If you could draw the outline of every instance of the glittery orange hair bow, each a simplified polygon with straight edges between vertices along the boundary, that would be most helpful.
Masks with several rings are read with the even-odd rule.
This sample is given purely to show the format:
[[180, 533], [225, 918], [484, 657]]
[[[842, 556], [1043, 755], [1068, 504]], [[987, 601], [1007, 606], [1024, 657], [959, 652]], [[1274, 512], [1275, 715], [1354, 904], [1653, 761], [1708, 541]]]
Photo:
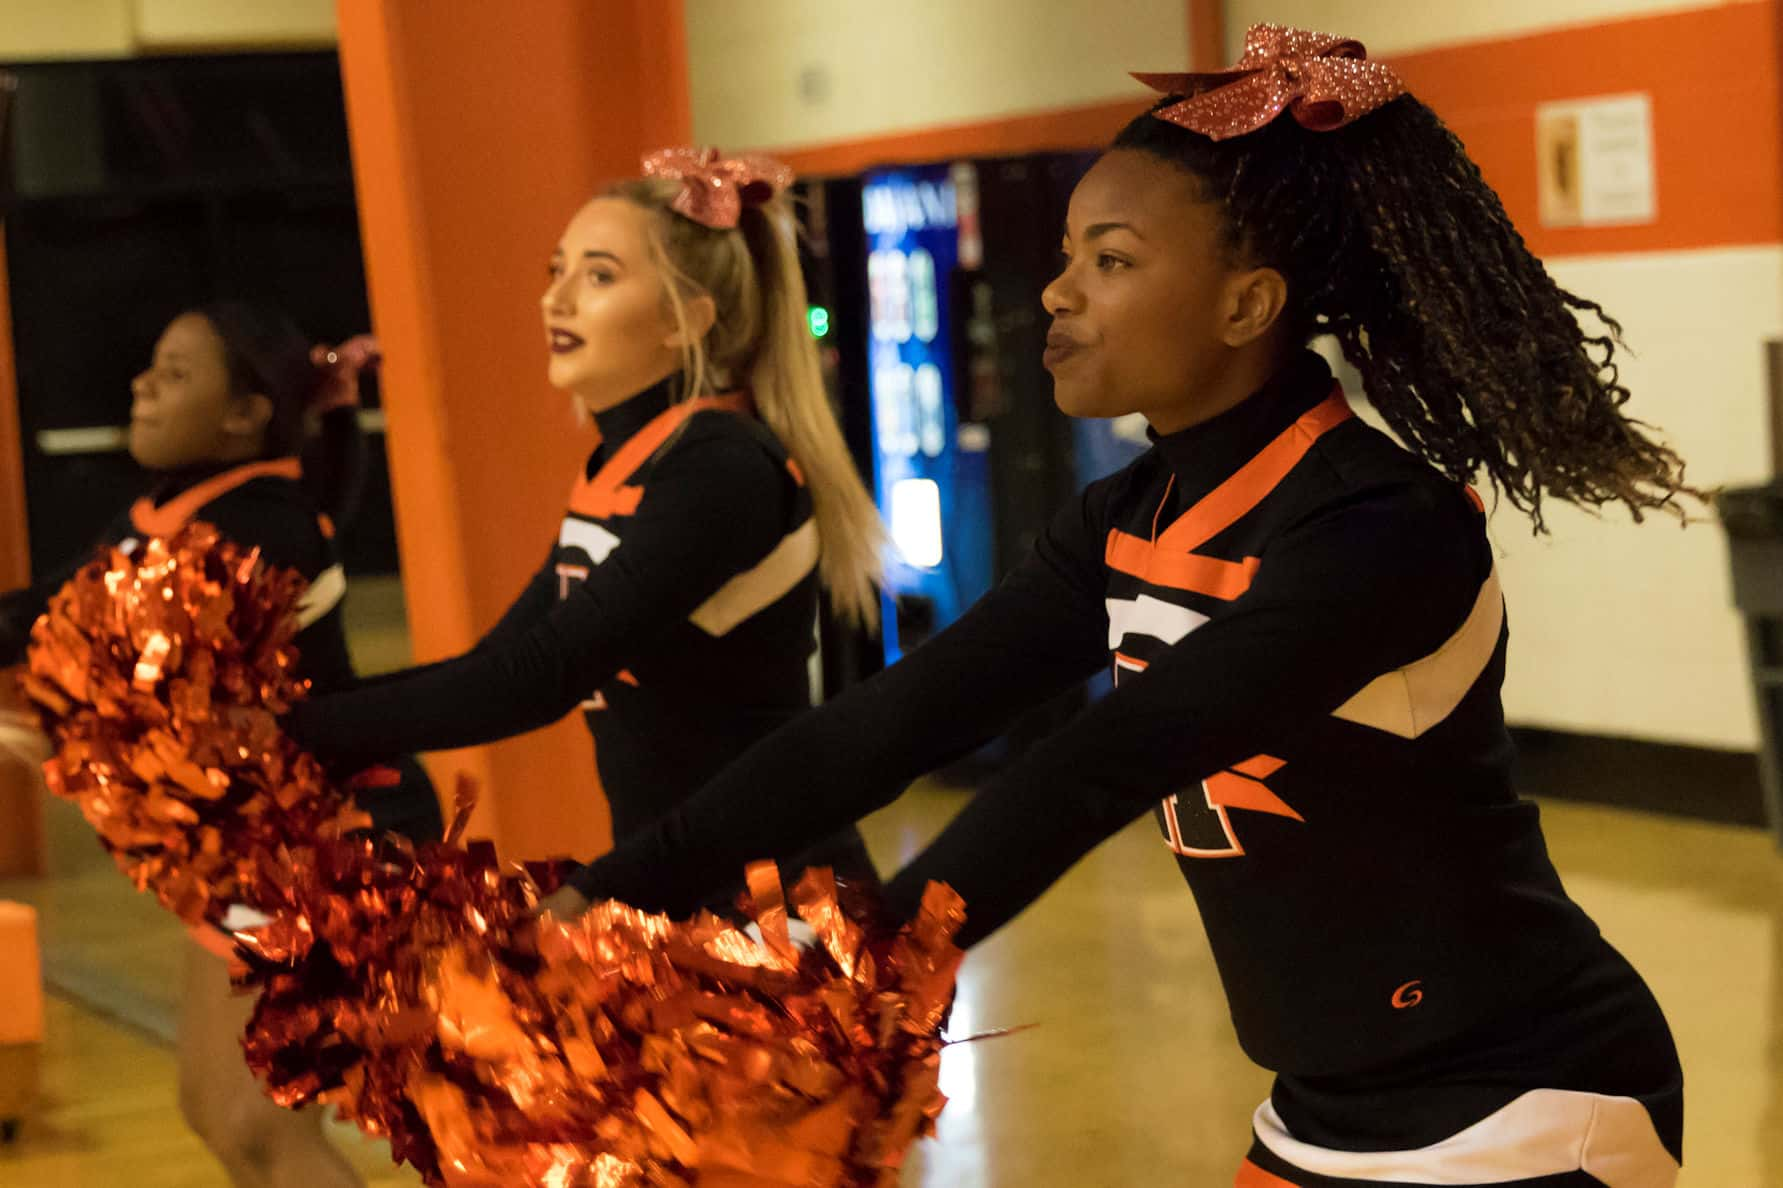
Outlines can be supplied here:
[[1357, 40], [1261, 22], [1248, 28], [1243, 55], [1231, 70], [1214, 73], [1137, 73], [1132, 76], [1145, 85], [1164, 94], [1189, 96], [1153, 115], [1221, 141], [1261, 129], [1286, 110], [1307, 130], [1332, 131], [1378, 109], [1407, 90], [1390, 66], [1366, 59], [1365, 47]]
[[723, 159], [716, 148], [664, 148], [647, 155], [642, 162], [645, 177], [681, 179], [684, 189], [671, 203], [673, 210], [698, 223], [718, 230], [737, 227], [743, 207], [764, 204], [792, 184], [795, 176], [791, 168], [772, 158], [754, 155]]

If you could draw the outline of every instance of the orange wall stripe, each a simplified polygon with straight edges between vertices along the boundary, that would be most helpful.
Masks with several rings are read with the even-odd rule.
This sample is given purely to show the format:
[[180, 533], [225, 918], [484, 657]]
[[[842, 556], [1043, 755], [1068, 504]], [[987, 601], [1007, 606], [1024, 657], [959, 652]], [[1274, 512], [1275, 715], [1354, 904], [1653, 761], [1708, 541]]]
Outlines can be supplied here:
[[[1610, 22], [1392, 57], [1413, 93], [1436, 111], [1462, 139], [1537, 256], [1669, 251], [1783, 240], [1783, 153], [1780, 149], [1777, 6], [1772, 0], [1753, 0], [1664, 15]], [[1538, 217], [1534, 114], [1539, 103], [1632, 92], [1651, 93], [1658, 218], [1654, 224], [1622, 227], [1544, 228]]]
[[1137, 98], [1086, 106], [913, 130], [823, 145], [787, 147], [768, 150], [802, 174], [817, 176], [857, 173], [878, 166], [942, 161], [963, 156], [1008, 155], [1047, 151], [1074, 151], [1106, 145], [1127, 121], [1148, 109], [1148, 100]]
[[[1532, 250], [1540, 257], [1683, 250], [1783, 241], [1783, 114], [1780, 110], [1777, 0], [1745, 0], [1675, 13], [1622, 20], [1392, 56], [1410, 86], [1460, 136]], [[1633, 92], [1652, 94], [1658, 218], [1652, 225], [1545, 229], [1538, 213], [1534, 120], [1539, 103]], [[1108, 143], [1126, 120], [1146, 109], [1145, 100], [1139, 99], [898, 132], [835, 143], [772, 150], [805, 175], [850, 174], [881, 165], [942, 161], [967, 156], [1097, 148]], [[1188, 11], [1194, 69], [1224, 66], [1224, 47], [1207, 59], [1208, 35], [1195, 35], [1225, 5], [1191, 0]]]
[[[1150, 107], [1150, 99], [1138, 98], [896, 132], [828, 144], [783, 147], [768, 150], [802, 174], [818, 176], [856, 173], [879, 166], [940, 161], [963, 156], [988, 156], [1091, 149], [1107, 145], [1124, 124]], [[1189, 0], [1186, 9], [1192, 70], [1218, 70], [1226, 65], [1225, 32], [1225, 0]]]
[[638, 112], [640, 141], [649, 148], [686, 143], [691, 139], [692, 111], [686, 45], [685, 9], [682, 0], [632, 0], [637, 69], [649, 88], [649, 97]]
[[1229, 64], [1226, 46], [1226, 0], [1189, 0], [1188, 9], [1190, 41], [1190, 69], [1199, 72], [1212, 72], [1222, 70]]

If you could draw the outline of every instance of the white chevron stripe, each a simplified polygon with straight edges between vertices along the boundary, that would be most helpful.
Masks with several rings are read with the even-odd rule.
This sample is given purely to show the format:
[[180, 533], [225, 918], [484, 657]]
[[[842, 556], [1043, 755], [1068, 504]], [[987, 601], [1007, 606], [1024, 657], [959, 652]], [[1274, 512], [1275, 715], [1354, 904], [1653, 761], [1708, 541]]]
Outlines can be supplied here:
[[321, 572], [310, 584], [299, 600], [296, 611], [298, 625], [301, 630], [318, 621], [339, 605], [347, 590], [347, 582], [343, 567], [337, 564]]
[[1112, 650], [1120, 645], [1125, 636], [1132, 634], [1150, 636], [1172, 646], [1208, 620], [1208, 616], [1152, 596], [1143, 594], [1133, 599], [1106, 599], [1109, 624], [1108, 646]]
[[601, 564], [620, 543], [619, 537], [600, 525], [567, 516], [560, 527], [559, 547], [574, 547], [582, 550], [593, 564]]

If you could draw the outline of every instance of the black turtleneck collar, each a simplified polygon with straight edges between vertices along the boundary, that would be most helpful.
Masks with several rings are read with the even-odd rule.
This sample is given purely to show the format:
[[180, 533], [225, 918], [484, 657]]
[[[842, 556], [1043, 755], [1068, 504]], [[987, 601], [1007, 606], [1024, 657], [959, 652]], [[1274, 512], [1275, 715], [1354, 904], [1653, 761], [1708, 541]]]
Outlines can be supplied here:
[[1198, 500], [1237, 470], [1303, 414], [1321, 402], [1330, 392], [1334, 381], [1325, 359], [1308, 349], [1294, 356], [1258, 391], [1234, 407], [1205, 422], [1169, 435], [1150, 434], [1176, 478], [1176, 498], [1181, 504]]
[[590, 476], [599, 461], [611, 456], [612, 452], [666, 410], [676, 396], [678, 375], [671, 375], [614, 406], [593, 414], [602, 442], [590, 462]]
[[180, 495], [190, 488], [215, 476], [234, 469], [266, 461], [261, 458], [249, 458], [225, 462], [213, 461], [190, 464], [163, 471], [152, 471], [148, 494], [152, 503], [158, 506]]

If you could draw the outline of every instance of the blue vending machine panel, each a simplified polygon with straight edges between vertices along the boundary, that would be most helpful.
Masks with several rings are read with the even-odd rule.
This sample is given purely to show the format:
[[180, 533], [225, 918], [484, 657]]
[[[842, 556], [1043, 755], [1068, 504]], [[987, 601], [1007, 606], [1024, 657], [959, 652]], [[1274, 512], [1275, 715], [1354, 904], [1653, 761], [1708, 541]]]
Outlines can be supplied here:
[[957, 165], [873, 171], [863, 179], [862, 201], [868, 252], [870, 392], [877, 501], [894, 543], [884, 604], [884, 651], [887, 665], [958, 617], [993, 581], [994, 549], [987, 429], [958, 420], [954, 335], [958, 324], [950, 293], [961, 258], [963, 221], [972, 254], [973, 219], [961, 220], [956, 181]]
[[1144, 415], [1136, 413], [1114, 418], [1080, 418], [1072, 422], [1075, 471], [1079, 488], [1114, 473], [1135, 461], [1151, 447]]

